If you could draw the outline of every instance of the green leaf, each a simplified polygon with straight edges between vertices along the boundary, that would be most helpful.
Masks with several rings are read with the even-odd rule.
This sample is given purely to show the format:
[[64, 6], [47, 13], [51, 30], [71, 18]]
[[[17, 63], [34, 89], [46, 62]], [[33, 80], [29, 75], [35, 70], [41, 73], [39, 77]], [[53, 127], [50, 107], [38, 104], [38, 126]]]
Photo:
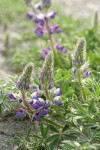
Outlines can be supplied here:
[[60, 134], [59, 136], [59, 134], [54, 134], [52, 135], [48, 138], [47, 138], [46, 142], [51, 142], [57, 139], [59, 139]]
[[75, 101], [74, 103], [73, 101], [74, 104], [82, 114], [86, 115], [87, 114], [87, 110], [85, 108], [84, 109], [80, 103]]
[[64, 70], [61, 69], [57, 70], [57, 72], [55, 76], [55, 80], [54, 78], [55, 82], [61, 75], [63, 71]]
[[59, 133], [59, 132], [56, 127], [52, 126], [54, 125], [49, 124], [49, 126], [50, 130], [51, 130], [55, 132]]
[[50, 150], [55, 150], [55, 149], [57, 146], [59, 142], [59, 139], [55, 139], [54, 141], [50, 143]]
[[47, 136], [49, 130], [49, 126], [47, 125], [46, 129], [45, 127], [44, 138]]
[[45, 130], [43, 124], [41, 122], [40, 127], [41, 134], [44, 138]]
[[36, 138], [37, 138], [41, 139], [41, 137], [35, 134], [31, 135]]
[[60, 79], [54, 82], [57, 83], [64, 81], [66, 79], [67, 81], [70, 77], [70, 75], [67, 75], [65, 76]]
[[66, 124], [63, 129], [62, 131], [64, 132], [65, 131], [68, 129], [69, 129], [69, 125], [67, 124]]
[[89, 111], [91, 114], [94, 110], [94, 99], [92, 99], [89, 106]]

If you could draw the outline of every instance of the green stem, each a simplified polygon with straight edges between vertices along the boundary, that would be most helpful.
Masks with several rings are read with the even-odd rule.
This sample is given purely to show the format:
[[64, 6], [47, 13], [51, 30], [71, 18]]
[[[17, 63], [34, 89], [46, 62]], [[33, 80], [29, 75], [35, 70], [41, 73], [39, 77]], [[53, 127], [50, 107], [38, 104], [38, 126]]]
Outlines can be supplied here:
[[77, 74], [78, 75], [78, 79], [79, 85], [81, 89], [84, 99], [85, 100], [86, 100], [86, 96], [82, 83], [81, 74], [79, 68]]
[[46, 25], [48, 32], [48, 34], [51, 46], [54, 56], [54, 57], [56, 61], [60, 68], [61, 67], [62, 69], [62, 64], [60, 63], [56, 50], [55, 52], [54, 43], [52, 38], [52, 34], [51, 36], [49, 29], [49, 24], [47, 19], [46, 21]]
[[21, 93], [23, 101], [24, 104], [27, 109], [28, 112], [32, 114], [34, 113], [30, 107], [26, 100], [26, 92], [23, 90], [21, 90]]
[[46, 97], [49, 101], [50, 99], [48, 89], [45, 89]]

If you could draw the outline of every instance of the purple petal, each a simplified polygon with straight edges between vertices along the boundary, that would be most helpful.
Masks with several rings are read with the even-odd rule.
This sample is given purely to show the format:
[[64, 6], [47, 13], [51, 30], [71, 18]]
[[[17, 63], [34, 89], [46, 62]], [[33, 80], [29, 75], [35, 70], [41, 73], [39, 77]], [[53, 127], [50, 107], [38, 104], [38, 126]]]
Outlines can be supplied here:
[[30, 19], [34, 18], [33, 17], [33, 12], [29, 12], [25, 15]]
[[11, 93], [8, 95], [10, 99], [15, 100], [17, 99], [15, 94], [13, 93]]
[[61, 51], [62, 53], [66, 53], [67, 51], [67, 49], [63, 46], [62, 45]]
[[56, 105], [61, 106], [62, 104], [62, 102], [57, 100], [54, 101]]
[[48, 111], [47, 109], [44, 109], [40, 111], [40, 114], [43, 116], [47, 115]]

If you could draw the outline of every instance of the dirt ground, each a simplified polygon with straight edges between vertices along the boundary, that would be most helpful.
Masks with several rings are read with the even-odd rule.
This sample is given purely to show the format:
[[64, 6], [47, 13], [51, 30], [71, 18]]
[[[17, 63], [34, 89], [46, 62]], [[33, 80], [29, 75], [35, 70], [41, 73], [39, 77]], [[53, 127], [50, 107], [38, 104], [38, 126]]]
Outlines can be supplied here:
[[2, 118], [0, 118], [0, 150], [16, 150], [16, 144], [12, 144], [9, 142], [14, 141], [15, 137], [19, 135], [24, 136], [25, 136], [30, 128], [32, 128], [34, 132], [34, 127], [33, 123], [29, 122], [31, 121], [26, 119], [24, 120], [18, 120], [17, 118], [10, 114], [11, 115], [8, 115]]

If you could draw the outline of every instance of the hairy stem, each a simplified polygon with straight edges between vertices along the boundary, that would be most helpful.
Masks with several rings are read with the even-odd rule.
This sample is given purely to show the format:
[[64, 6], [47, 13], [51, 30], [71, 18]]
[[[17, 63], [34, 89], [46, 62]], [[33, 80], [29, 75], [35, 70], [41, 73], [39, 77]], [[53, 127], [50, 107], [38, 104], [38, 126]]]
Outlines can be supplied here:
[[78, 75], [78, 79], [79, 85], [83, 95], [84, 99], [85, 100], [86, 100], [86, 96], [82, 83], [81, 74], [79, 68], [77, 74]]
[[21, 93], [23, 101], [24, 104], [27, 109], [28, 112], [32, 114], [34, 113], [30, 107], [26, 100], [26, 92], [23, 90], [21, 90]]

